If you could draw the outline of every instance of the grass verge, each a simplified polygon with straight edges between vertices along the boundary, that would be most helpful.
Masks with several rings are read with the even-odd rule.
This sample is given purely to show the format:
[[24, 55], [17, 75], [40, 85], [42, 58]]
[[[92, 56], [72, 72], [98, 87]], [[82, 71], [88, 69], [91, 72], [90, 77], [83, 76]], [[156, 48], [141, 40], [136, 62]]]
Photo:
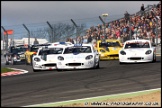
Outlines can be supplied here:
[[4, 73], [14, 71], [14, 70], [9, 68], [3, 67], [1, 69], [1, 73]]

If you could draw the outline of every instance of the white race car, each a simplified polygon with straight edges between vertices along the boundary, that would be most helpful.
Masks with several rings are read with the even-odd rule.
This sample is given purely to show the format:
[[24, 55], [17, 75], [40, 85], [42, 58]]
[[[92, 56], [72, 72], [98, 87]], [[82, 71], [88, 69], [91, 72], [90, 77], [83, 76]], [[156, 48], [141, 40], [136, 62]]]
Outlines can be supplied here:
[[125, 42], [123, 47], [119, 52], [119, 62], [120, 64], [125, 63], [129, 63], [144, 62], [155, 62], [156, 60], [156, 47], [153, 46], [149, 40], [140, 39], [138, 40], [129, 40]]
[[67, 69], [65, 70], [72, 69], [82, 69], [95, 68], [99, 68], [99, 53], [95, 49], [92, 44], [72, 44], [74, 45], [70, 45], [66, 47], [62, 55], [58, 56], [57, 68], [58, 70], [62, 70]]
[[72, 43], [70, 42], [53, 42], [55, 43], [51, 43], [50, 42], [51, 46], [64, 45], [72, 45]]
[[59, 44], [52, 46], [53, 45], [49, 46], [44, 46], [38, 49], [37, 54], [33, 56], [32, 61], [33, 59], [33, 65], [32, 65], [34, 73], [35, 72], [41, 70], [51, 70], [56, 69], [57, 60], [57, 56], [63, 53], [63, 51], [67, 45], [63, 44]]

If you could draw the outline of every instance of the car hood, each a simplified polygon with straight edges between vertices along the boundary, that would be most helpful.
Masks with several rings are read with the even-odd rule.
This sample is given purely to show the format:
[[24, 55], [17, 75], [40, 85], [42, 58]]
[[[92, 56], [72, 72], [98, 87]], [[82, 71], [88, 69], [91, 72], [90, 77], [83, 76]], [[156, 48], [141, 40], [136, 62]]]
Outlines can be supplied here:
[[94, 55], [92, 53], [88, 53], [84, 54], [85, 53], [82, 53], [78, 54], [64, 54], [63, 56], [65, 60], [81, 60], [85, 59], [88, 55]]
[[[119, 50], [123, 49], [120, 47], [108, 47], [109, 49], [109, 51], [107, 51], [104, 53], [103, 53], [99, 51], [101, 54], [112, 55], [118, 54]], [[100, 50], [101, 49], [106, 50], [103, 48], [98, 49]]]
[[47, 55], [47, 60], [45, 61], [56, 61], [58, 56], [59, 55]]
[[141, 54], [145, 54], [146, 50], [147, 51], [152, 49], [144, 48], [140, 48], [138, 49], [125, 49], [124, 51], [128, 54], [134, 54], [135, 53], [140, 55]]
[[122, 48], [120, 47], [108, 47], [109, 49], [109, 53], [112, 54], [118, 54], [118, 51]]

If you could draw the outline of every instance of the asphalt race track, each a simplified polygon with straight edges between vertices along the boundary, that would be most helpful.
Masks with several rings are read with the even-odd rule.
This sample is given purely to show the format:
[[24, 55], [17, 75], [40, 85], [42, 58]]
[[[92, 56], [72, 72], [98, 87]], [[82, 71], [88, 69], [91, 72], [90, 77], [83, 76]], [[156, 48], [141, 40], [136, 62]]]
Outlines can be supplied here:
[[9, 67], [16, 68], [24, 69], [29, 71], [29, 73], [21, 75], [4, 77], [1, 77], [1, 106], [6, 107], [23, 106], [43, 103], [77, 99], [98, 96], [114, 94], [119, 93], [123, 93], [137, 91], [150, 89], [161, 88], [161, 56], [157, 56], [157, 62], [153, 63], [127, 64], [119, 65], [118, 60], [106, 61], [100, 61], [100, 69], [85, 70], [65, 71], [57, 72], [56, 70], [52, 71], [43, 71], [34, 73], [31, 66], [27, 65], [14, 65], [16, 66], [9, 65]]

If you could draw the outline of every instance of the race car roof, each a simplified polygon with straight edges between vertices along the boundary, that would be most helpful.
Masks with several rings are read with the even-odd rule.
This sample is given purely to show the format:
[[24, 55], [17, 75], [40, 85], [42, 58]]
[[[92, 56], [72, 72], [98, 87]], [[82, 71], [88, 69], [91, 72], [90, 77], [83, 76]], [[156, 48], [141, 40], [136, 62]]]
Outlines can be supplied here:
[[130, 42], [150, 42], [150, 40], [140, 39], [136, 40], [129, 40], [125, 41], [125, 43]]
[[47, 44], [35, 44], [30, 46], [48, 46], [52, 44], [48, 43], [45, 43]]
[[73, 43], [69, 42], [55, 42], [50, 44], [53, 46], [62, 45], [71, 45]]
[[87, 46], [94, 46], [91, 44], [77, 44], [65, 45], [61, 45], [59, 44], [55, 46], [50, 45], [48, 46], [44, 46], [39, 49], [44, 48], [62, 48], [71, 47], [76, 46], [74, 47]]

